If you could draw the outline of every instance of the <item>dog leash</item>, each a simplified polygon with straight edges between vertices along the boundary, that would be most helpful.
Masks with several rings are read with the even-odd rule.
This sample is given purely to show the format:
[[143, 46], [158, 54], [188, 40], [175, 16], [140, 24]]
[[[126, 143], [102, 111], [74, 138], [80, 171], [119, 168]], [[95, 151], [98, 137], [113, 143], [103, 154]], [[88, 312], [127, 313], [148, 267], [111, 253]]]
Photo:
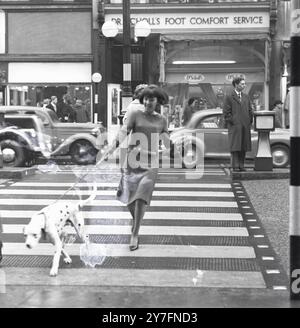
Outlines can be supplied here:
[[[77, 184], [84, 180], [84, 178], [90, 173], [89, 171], [87, 172], [78, 178], [76, 182], [63, 193], [60, 197], [55, 200], [52, 204], [54, 204], [59, 201], [70, 191], [75, 188]], [[110, 150], [108, 149], [103, 155], [97, 163], [96, 161], [95, 167], [98, 167], [103, 161], [107, 160], [107, 158], [109, 154]], [[117, 146], [116, 150], [118, 148]]]

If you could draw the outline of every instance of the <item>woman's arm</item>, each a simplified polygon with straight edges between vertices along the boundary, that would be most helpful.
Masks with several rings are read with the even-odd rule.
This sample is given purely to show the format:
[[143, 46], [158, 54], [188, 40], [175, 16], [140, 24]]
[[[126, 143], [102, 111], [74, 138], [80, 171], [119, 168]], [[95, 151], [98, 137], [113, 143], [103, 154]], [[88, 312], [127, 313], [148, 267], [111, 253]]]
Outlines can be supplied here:
[[117, 134], [110, 145], [109, 146], [108, 150], [108, 154], [112, 154], [119, 146], [121, 144], [126, 140], [127, 136], [132, 130], [135, 124], [136, 116], [137, 111], [131, 110], [128, 115], [126, 121], [126, 123], [121, 126]]

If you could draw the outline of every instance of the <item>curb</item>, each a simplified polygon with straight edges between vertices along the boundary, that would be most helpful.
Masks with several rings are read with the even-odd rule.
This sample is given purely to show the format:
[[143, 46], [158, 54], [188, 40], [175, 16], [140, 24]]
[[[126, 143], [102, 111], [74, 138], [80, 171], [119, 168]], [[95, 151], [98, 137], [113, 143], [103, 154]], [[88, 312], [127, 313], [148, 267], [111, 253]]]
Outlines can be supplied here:
[[244, 172], [231, 172], [232, 180], [253, 180], [272, 179], [287, 179], [291, 176], [289, 170], [285, 169], [273, 169], [273, 171], [257, 171], [251, 170]]

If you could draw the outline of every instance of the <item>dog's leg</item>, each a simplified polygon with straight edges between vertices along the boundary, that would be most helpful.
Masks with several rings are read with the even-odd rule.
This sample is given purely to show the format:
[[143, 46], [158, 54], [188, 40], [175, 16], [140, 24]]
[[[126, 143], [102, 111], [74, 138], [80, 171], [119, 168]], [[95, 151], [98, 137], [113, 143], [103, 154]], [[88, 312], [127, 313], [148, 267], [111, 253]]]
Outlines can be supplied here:
[[62, 250], [62, 243], [58, 235], [54, 238], [55, 253], [53, 259], [52, 267], [50, 271], [50, 276], [55, 276], [58, 274], [58, 270], [60, 257]]
[[72, 262], [71, 258], [70, 257], [67, 252], [66, 252], [64, 248], [65, 246], [65, 238], [63, 238], [62, 243], [62, 251], [61, 251], [64, 257], [64, 263], [69, 264], [73, 263]]
[[66, 251], [62, 248], [62, 253], [64, 256], [64, 263], [69, 264], [73, 263], [72, 262], [72, 260]]

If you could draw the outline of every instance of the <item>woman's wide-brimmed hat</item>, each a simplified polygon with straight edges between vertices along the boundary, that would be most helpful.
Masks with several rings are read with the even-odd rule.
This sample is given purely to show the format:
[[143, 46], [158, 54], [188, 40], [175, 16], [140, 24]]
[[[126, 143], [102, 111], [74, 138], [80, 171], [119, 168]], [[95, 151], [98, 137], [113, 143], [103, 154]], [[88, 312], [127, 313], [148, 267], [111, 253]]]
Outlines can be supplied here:
[[168, 103], [169, 101], [169, 97], [168, 95], [163, 89], [156, 85], [149, 85], [149, 86], [145, 88], [142, 92], [140, 96], [140, 103], [143, 103], [143, 100], [145, 96], [151, 97], [149, 98], [156, 97], [157, 99], [159, 104], [164, 105]]

